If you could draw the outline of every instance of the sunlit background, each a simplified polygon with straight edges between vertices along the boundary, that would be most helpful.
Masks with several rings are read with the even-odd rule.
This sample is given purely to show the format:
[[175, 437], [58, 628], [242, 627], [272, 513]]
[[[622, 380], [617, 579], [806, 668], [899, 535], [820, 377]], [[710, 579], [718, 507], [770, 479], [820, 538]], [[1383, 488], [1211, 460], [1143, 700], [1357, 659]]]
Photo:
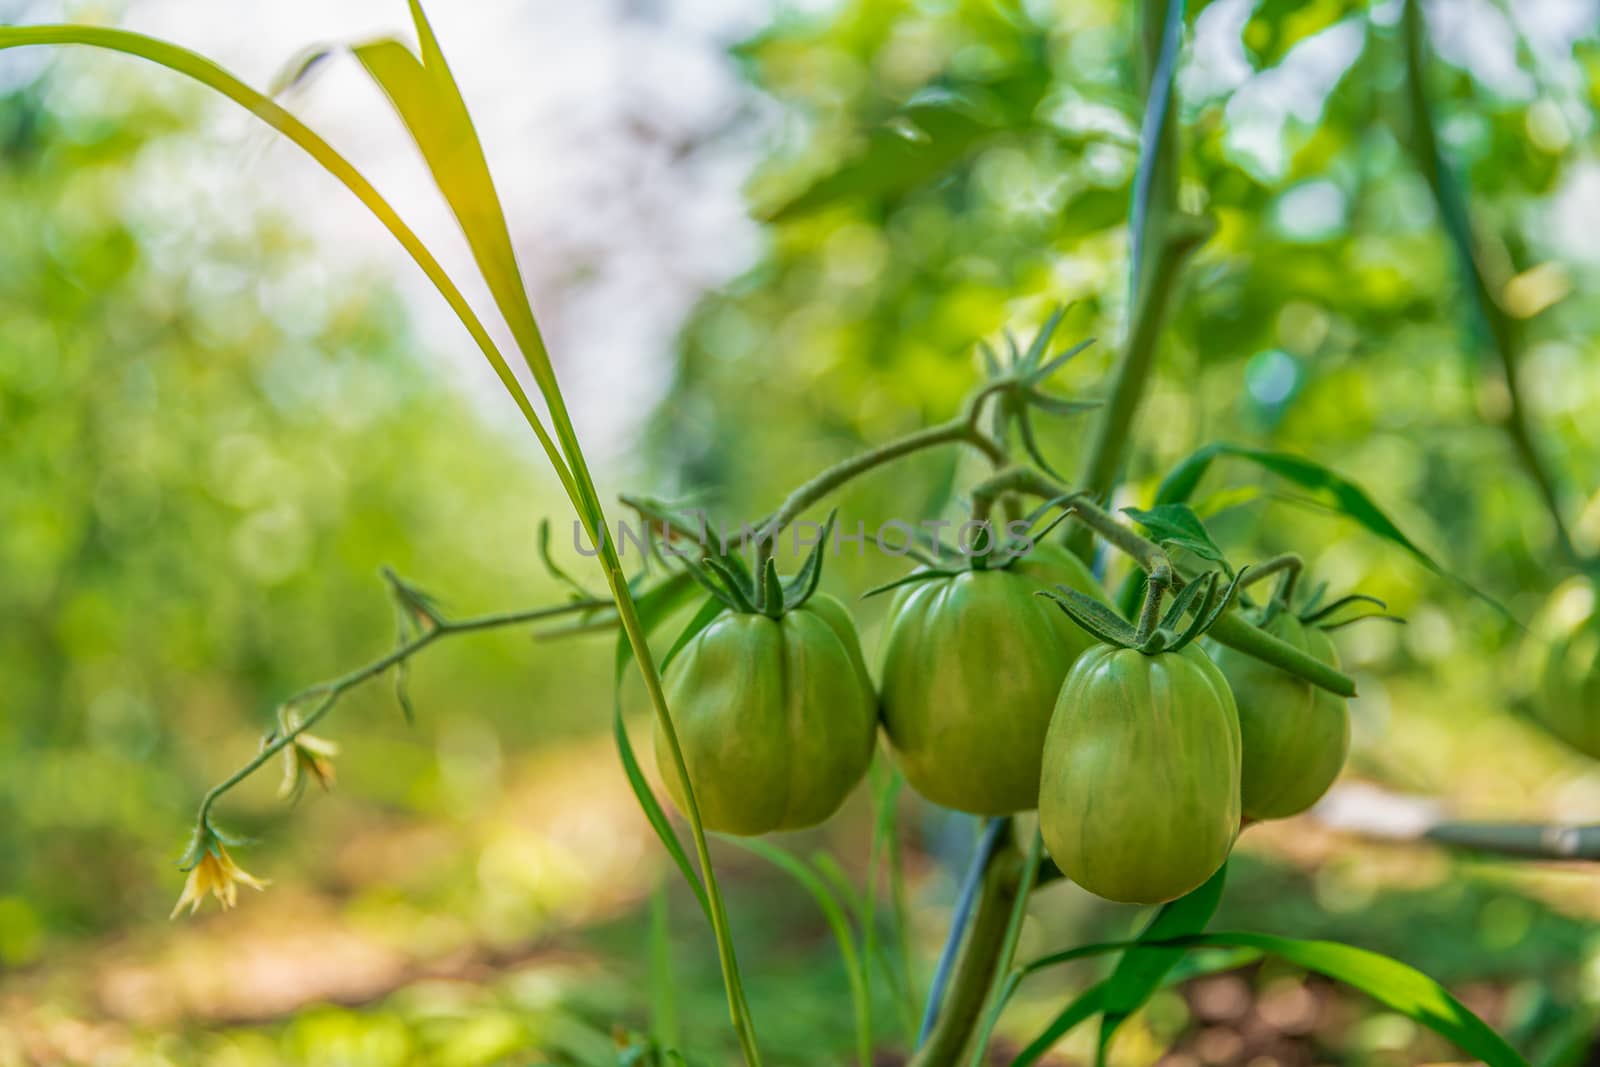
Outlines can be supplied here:
[[[572, 549], [565, 501], [499, 384], [423, 276], [344, 189], [243, 112], [154, 66], [103, 52], [0, 52], [0, 1064], [614, 1064], [613, 1030], [647, 1023], [649, 896], [670, 873], [622, 778], [608, 734], [610, 637], [534, 640], [525, 629], [456, 640], [417, 660], [409, 726], [386, 680], [357, 693], [321, 731], [341, 744], [338, 789], [285, 805], [269, 772], [223, 803], [222, 823], [254, 839], [240, 861], [275, 884], [231, 913], [167, 923], [197, 798], [254, 752], [278, 700], [380, 654], [395, 640], [383, 564], [465, 613], [555, 603], [567, 594], [538, 559], [538, 522], [553, 519], [557, 558], [593, 588], [602, 584]], [[429, 14], [478, 124], [549, 345], [603, 490], [693, 494], [730, 521], [761, 514], [822, 465], [951, 413], [976, 377], [975, 343], [1032, 331], [1061, 302], [1066, 339], [1100, 338], [1059, 387], [1096, 397], [1125, 330], [1126, 214], [1138, 123], [1129, 4], [1097, 2], [600, 0], [574, 3], [434, 2]], [[1343, 630], [1339, 650], [1360, 684], [1354, 755], [1333, 808], [1245, 834], [1219, 924], [1364, 943], [1432, 972], [1524, 1047], [1547, 1047], [1589, 1025], [1600, 1002], [1600, 884], [1584, 870], [1467, 861], [1372, 833], [1438, 814], [1578, 823], [1600, 812], [1600, 772], [1525, 721], [1540, 637], [1592, 610], [1498, 424], [1509, 401], [1493, 360], [1481, 352], [1439, 217], [1408, 153], [1397, 2], [1220, 0], [1194, 8], [1179, 85], [1186, 144], [1181, 199], [1220, 224], [1189, 270], [1119, 503], [1143, 504], [1171, 464], [1214, 436], [1303, 452], [1358, 480], [1430, 554], [1503, 603], [1530, 633], [1402, 553], [1242, 468], [1207, 480], [1217, 536], [1237, 559], [1301, 550], [1318, 580], [1383, 596], [1409, 624]], [[1522, 331], [1524, 395], [1579, 552], [1600, 551], [1600, 161], [1600, 3], [1452, 1], [1429, 7], [1438, 127], [1469, 194], [1496, 300]], [[484, 311], [491, 303], [401, 124], [343, 45], [410, 31], [401, 1], [0, 3], [0, 22], [101, 21], [170, 38], [267, 87], [375, 180]], [[1162, 993], [1119, 1042], [1116, 1062], [1299, 1064], [1415, 1064], [1452, 1054], [1399, 1015], [1265, 964]], [[844, 974], [812, 903], [749, 856], [725, 850], [734, 914], [758, 1021], [779, 1062], [844, 1062], [851, 1044]], [[906, 796], [901, 809], [920, 983], [938, 950], [973, 826]], [[688, 894], [672, 887], [669, 914], [687, 1046], [733, 1062], [711, 942]], [[868, 522], [948, 508], [966, 469], [932, 455], [846, 492], [840, 514]], [[1034, 950], [1130, 932], [1140, 916], [1063, 886], [1042, 897], [1023, 939]], [[893, 144], [923, 137], [905, 111], [981, 98], [980, 118], [936, 164], [901, 166]], [[792, 848], [832, 850], [859, 879], [870, 833], [865, 796]], [[1040, 983], [1007, 1020], [1024, 1041], [1087, 971]], [[842, 596], [896, 576], [900, 561], [844, 556], [826, 580]], [[1077, 467], [1087, 421], [1049, 425], [1043, 447], [1064, 471]], [[904, 1048], [896, 1005], [884, 997], [885, 1048]], [[1061, 1064], [1092, 1054], [1087, 1031], [1063, 1045]], [[873, 656], [880, 603], [858, 612]]]

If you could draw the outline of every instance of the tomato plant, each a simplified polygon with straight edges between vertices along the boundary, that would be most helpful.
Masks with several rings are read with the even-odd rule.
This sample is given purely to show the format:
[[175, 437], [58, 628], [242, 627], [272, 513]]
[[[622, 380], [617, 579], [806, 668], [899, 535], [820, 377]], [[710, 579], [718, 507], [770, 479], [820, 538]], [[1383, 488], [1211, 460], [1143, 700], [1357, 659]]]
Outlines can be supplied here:
[[[711, 928], [734, 1032], [747, 1064], [764, 1061], [706, 833], [752, 836], [813, 826], [834, 814], [870, 770], [880, 727], [898, 770], [930, 802], [991, 817], [918, 1034], [910, 1037], [913, 1064], [982, 1063], [995, 1025], [1018, 984], [1046, 966], [1108, 954], [1121, 958], [1110, 976], [1067, 1005], [1018, 1060], [1031, 1063], [1076, 1023], [1100, 1015], [1103, 1040], [1157, 990], [1178, 957], [1199, 946], [1272, 953], [1355, 986], [1496, 1066], [1523, 1062], [1509, 1044], [1429, 978], [1359, 948], [1240, 932], [1205, 933], [1243, 821], [1289, 816], [1315, 803], [1339, 772], [1349, 741], [1348, 700], [1357, 690], [1322, 630], [1335, 610], [1364, 600], [1355, 592], [1325, 608], [1293, 601], [1304, 558], [1293, 552], [1237, 567], [1188, 500], [1214, 460], [1242, 460], [1325, 500], [1360, 527], [1441, 570], [1361, 488], [1309, 458], [1210, 441], [1168, 473], [1149, 509], [1108, 507], [1122, 477], [1165, 322], [1188, 256], [1216, 227], [1180, 197], [1175, 72], [1183, 27], [1182, 3], [1140, 0], [1142, 117], [1129, 204], [1129, 327], [1102, 401], [1058, 392], [1053, 380], [1087, 342], [1056, 348], [1061, 311], [1003, 358], [981, 345], [984, 373], [955, 415], [817, 472], [733, 538], [711, 537], [688, 511], [641, 496], [622, 503], [665, 542], [642, 573], [627, 574], [523, 284], [502, 208], [465, 104], [418, 2], [411, 5], [421, 49], [384, 39], [353, 50], [409, 130], [459, 224], [544, 405], [536, 404], [450, 275], [370, 181], [300, 120], [209, 61], [155, 38], [87, 25], [0, 28], [0, 46], [81, 43], [137, 55], [182, 73], [234, 100], [296, 143], [370, 208], [440, 291], [507, 388], [563, 487], [607, 589], [604, 597], [577, 590], [569, 604], [458, 619], [408, 581], [388, 575], [402, 627], [398, 647], [371, 663], [288, 699], [258, 753], [201, 799], [187, 856], [189, 905], [208, 890], [231, 906], [238, 884], [257, 885], [224, 847], [242, 845], [214, 823], [217, 802], [270, 759], [327, 783], [334, 747], [310, 733], [353, 687], [389, 674], [409, 712], [403, 676], [408, 659], [443, 637], [561, 619], [573, 632], [615, 631], [620, 677], [632, 661], [651, 705], [657, 768], [688, 829], [693, 859], [640, 767], [619, 702], [614, 731], [629, 784]], [[922, 569], [900, 580], [886, 631], [880, 687], [875, 687], [849, 609], [820, 588], [831, 524], [792, 580], [781, 580], [773, 552], [781, 536], [848, 483], [932, 449], [957, 449], [982, 470], [959, 469], [968, 520], [982, 535], [953, 549], [936, 539], [916, 551]], [[1167, 904], [1138, 941], [1079, 945], [1018, 963], [1021, 929], [1035, 889], [1067, 880], [1111, 900]], [[1600, 755], [1594, 712], [1600, 632], [1590, 625], [1557, 649], [1546, 675], [1541, 714], [1552, 731], [1587, 754]], [[770, 844], [753, 844], [820, 899], [849, 962], [862, 1065], [875, 1055], [870, 994], [878, 963], [870, 912], [858, 920], [869, 946], [859, 952], [823, 864], [809, 864]], [[1468, 220], [1433, 136], [1421, 87], [1417, 6], [1403, 8], [1423, 171], [1479, 297]], [[915, 137], [868, 144], [910, 169], [937, 174], [980, 120], [920, 104], [915, 114], [946, 137], [931, 160]], [[1533, 479], [1553, 502], [1514, 382], [1515, 338], [1489, 300], [1479, 308], [1508, 368], [1506, 429]], [[1080, 475], [1069, 480], [1047, 461], [1035, 420], [1071, 427], [1091, 418]], [[651, 647], [699, 587], [709, 593], [664, 658]], [[995, 87], [997, 114], [1038, 107], [1037, 86]], [[1127, 574], [1115, 606], [1098, 579], [1113, 559]], [[623, 1053], [628, 1062], [684, 1056], [658, 1042]], [[1248, 600], [1249, 586], [1277, 574], [1280, 585], [1264, 606]], [[875, 829], [893, 834], [893, 809], [880, 796]]]

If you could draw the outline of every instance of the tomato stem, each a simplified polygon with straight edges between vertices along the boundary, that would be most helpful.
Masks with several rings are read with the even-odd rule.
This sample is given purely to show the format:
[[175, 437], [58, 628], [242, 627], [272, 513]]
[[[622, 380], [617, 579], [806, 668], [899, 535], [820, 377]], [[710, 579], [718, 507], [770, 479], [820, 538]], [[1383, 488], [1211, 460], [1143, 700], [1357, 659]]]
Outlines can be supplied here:
[[[1185, 584], [1160, 546], [1143, 537], [1092, 502], [1084, 492], [1071, 492], [1039, 471], [1024, 467], [1012, 467], [995, 474], [973, 490], [974, 501], [1010, 490], [1050, 500], [1083, 525], [1130, 558], [1149, 575], [1162, 565], [1169, 569], [1171, 591], [1179, 591]], [[1347, 675], [1254, 626], [1233, 609], [1220, 615], [1208, 634], [1217, 641], [1283, 669], [1333, 693], [1347, 698], [1355, 696], [1355, 682]], [[1289, 555], [1268, 560], [1263, 566], [1271, 565], [1268, 575], [1293, 566]], [[1255, 581], [1257, 569], [1252, 568], [1246, 580]]]
[[1146, 647], [1160, 620], [1162, 602], [1173, 581], [1170, 565], [1166, 560], [1157, 560], [1147, 580], [1145, 596], [1136, 631], [1136, 645], [1141, 648]]
[[[1118, 481], [1137, 412], [1155, 362], [1157, 346], [1185, 256], [1209, 235], [1209, 225], [1180, 213], [1177, 201], [1178, 151], [1179, 147], [1174, 77], [1183, 24], [1183, 0], [1143, 0], [1139, 5], [1140, 55], [1146, 107], [1140, 137], [1140, 154], [1135, 176], [1129, 226], [1131, 311], [1129, 331], [1082, 475], [1082, 485], [1096, 497], [1107, 498]], [[1074, 539], [1073, 548], [1087, 561], [1091, 543], [1086, 533]]]
[[948, 988], [944, 992], [925, 1040], [911, 1057], [907, 1067], [951, 1067], [958, 1062], [980, 1018], [986, 998], [999, 965], [1005, 933], [1022, 885], [1023, 862], [1014, 845], [1008, 839], [990, 853], [981, 868], [976, 902], [970, 912], [970, 925], [953, 967]]

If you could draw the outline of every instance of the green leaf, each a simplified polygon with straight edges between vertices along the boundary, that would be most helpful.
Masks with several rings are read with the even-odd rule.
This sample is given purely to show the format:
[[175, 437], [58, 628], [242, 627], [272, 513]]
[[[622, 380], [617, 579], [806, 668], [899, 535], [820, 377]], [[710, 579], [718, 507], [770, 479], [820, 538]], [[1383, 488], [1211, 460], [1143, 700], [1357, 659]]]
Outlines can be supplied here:
[[736, 838], [731, 840], [740, 847], [765, 859], [795, 880], [816, 901], [836, 940], [846, 969], [855, 1015], [858, 1059], [862, 1067], [870, 1067], [873, 1062], [870, 1002], [865, 967], [843, 905], [821, 876], [796, 857], [782, 849], [756, 838]]
[[761, 213], [767, 222], [786, 222], [848, 201], [889, 199], [934, 183], [996, 138], [1032, 125], [1032, 115], [1047, 85], [1038, 75], [1042, 67], [1028, 69], [1010, 82], [930, 90], [866, 135], [864, 145], [856, 154], [785, 201]]
[[[1060, 1039], [1087, 1019], [1105, 1010], [1110, 980], [1104, 980], [1091, 986], [1068, 1003], [1039, 1035], [1023, 1049], [1011, 1063], [1011, 1067], [1026, 1067], [1036, 1062], [1049, 1052]], [[1108, 1037], [1103, 1023], [1102, 1036], [1102, 1048]]]
[[[1113, 979], [1106, 979], [1091, 986], [1064, 1007], [1041, 1034], [1026, 1046], [1011, 1063], [1010, 1067], [1029, 1067], [1050, 1052], [1057, 1042], [1078, 1025], [1094, 1014], [1105, 1010], [1107, 987]], [[1179, 960], [1159, 981], [1159, 988], [1168, 988], [1199, 977], [1231, 970], [1253, 963], [1261, 957], [1261, 952], [1253, 949], [1233, 949], [1192, 953]], [[1127, 952], [1163, 950], [1139, 950], [1136, 942]]]
[[681, 1040], [675, 984], [672, 973], [671, 946], [668, 910], [667, 882], [660, 882], [651, 894], [650, 926], [651, 1034], [656, 1043], [664, 1047], [677, 1046]]
[[1122, 510], [1147, 530], [1156, 541], [1164, 546], [1175, 546], [1186, 550], [1203, 559], [1226, 564], [1223, 554], [1209, 534], [1199, 516], [1185, 503], [1165, 503], [1148, 510], [1129, 507]]
[[1348, 985], [1448, 1039], [1463, 1050], [1491, 1067], [1527, 1067], [1527, 1063], [1503, 1038], [1456, 999], [1442, 985], [1408, 965], [1374, 952], [1338, 942], [1294, 939], [1254, 933], [1225, 933], [1187, 938], [1187, 944], [1234, 948], [1253, 948]]
[[[603, 510], [598, 499], [521, 276], [503, 209], [470, 114], [418, 0], [409, 1], [421, 53], [420, 59], [399, 42], [388, 38], [356, 47], [353, 52], [390, 101], [416, 143], [438, 187], [458, 221], [480, 271], [548, 407], [556, 437], [575, 475], [567, 489], [574, 505], [592, 532], [603, 527]], [[609, 546], [601, 546], [609, 561]]]
[[1130, 190], [1126, 184], [1115, 188], [1096, 186], [1089, 187], [1070, 199], [1058, 216], [1055, 238], [1064, 247], [1088, 235], [1120, 225], [1127, 220]]
[[[1103, 984], [1105, 988], [1102, 998], [1104, 1015], [1099, 1036], [1097, 1058], [1102, 1060], [1115, 1032], [1126, 1018], [1143, 1005], [1185, 954], [1183, 949], [1157, 948], [1134, 948], [1124, 953], [1111, 975]], [[1138, 937], [1138, 942], [1152, 942], [1201, 933], [1214, 916], [1225, 886], [1227, 867], [1225, 863], [1207, 882], [1184, 896], [1163, 906]]]
[[1442, 985], [1406, 964], [1374, 952], [1336, 942], [1293, 939], [1246, 931], [1186, 936], [1157, 941], [1114, 942], [1083, 945], [1035, 959], [1014, 973], [991, 1015], [996, 1014], [1024, 978], [1054, 966], [1121, 950], [1162, 948], [1191, 949], [1198, 947], [1258, 950], [1343, 983], [1436, 1032], [1490, 1067], [1529, 1067], [1526, 1061], [1498, 1034], [1450, 994]]
[[1243, 459], [1314, 494], [1337, 512], [1354, 521], [1370, 533], [1403, 549], [1430, 571], [1457, 584], [1514, 623], [1518, 620], [1492, 596], [1446, 570], [1399, 528], [1360, 486], [1314, 461], [1297, 455], [1220, 442], [1201, 448], [1175, 466], [1162, 482], [1157, 493], [1157, 511], [1163, 505], [1178, 504], [1189, 499], [1214, 460], [1219, 457]]
[[572, 472], [486, 328], [436, 258], [369, 181], [321, 137], [264, 94], [253, 89], [210, 60], [181, 47], [137, 33], [102, 27], [66, 25], [40, 25], [21, 27], [0, 27], [0, 50], [26, 45], [81, 44], [136, 56], [193, 79], [237, 103], [297, 145], [350, 190], [389, 231], [422, 270], [466, 328], [538, 437], [544, 453], [571, 498], [578, 499], [578, 488]]

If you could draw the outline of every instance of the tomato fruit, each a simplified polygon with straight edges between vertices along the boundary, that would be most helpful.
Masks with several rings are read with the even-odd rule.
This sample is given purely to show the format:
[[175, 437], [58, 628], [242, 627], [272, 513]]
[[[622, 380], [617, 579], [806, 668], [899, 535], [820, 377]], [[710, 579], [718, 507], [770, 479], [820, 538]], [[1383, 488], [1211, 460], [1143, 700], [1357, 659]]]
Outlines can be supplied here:
[[[1288, 817], [1306, 810], [1326, 793], [1344, 765], [1350, 742], [1350, 718], [1347, 700], [1251, 656], [1222, 646], [1212, 648], [1214, 661], [1229, 683], [1237, 706], [1243, 743], [1241, 798], [1244, 815], [1252, 820]], [[1307, 625], [1289, 612], [1280, 612], [1265, 622], [1264, 631], [1323, 662], [1338, 667], [1338, 656], [1330, 639], [1321, 628]]]
[[[873, 753], [877, 727], [876, 702], [854, 624], [842, 603], [820, 592], [779, 617], [726, 610], [684, 646], [667, 668], [665, 683], [668, 705], [705, 828], [730, 834], [751, 835], [810, 827], [831, 816], [866, 772]], [[666, 741], [658, 723], [655, 735], [656, 764], [680, 811], [686, 805]]]
[[906, 778], [921, 795], [943, 806], [976, 814], [1001, 815], [1034, 808], [1038, 801], [1041, 750], [1057, 691], [1075, 659], [1095, 641], [1036, 591], [1062, 583], [1101, 600], [1104, 596], [1088, 569], [1062, 546], [1040, 544], [1028, 556], [1005, 567], [931, 578], [902, 590], [891, 610], [886, 632], [881, 711], [892, 753]]
[[1532, 709], [1534, 717], [1552, 734], [1576, 750], [1592, 758], [1600, 759], [1600, 613], [1552, 644], [1541, 677], [1541, 687]]
[[1039, 827], [1052, 857], [1067, 877], [1100, 896], [1123, 902], [1156, 903], [1174, 899], [1203, 884], [1225, 861], [1240, 828], [1241, 737], [1238, 716], [1225, 678], [1197, 645], [1155, 655], [1101, 643], [1081, 656], [1062, 686], [1045, 743], [1039, 799]]

